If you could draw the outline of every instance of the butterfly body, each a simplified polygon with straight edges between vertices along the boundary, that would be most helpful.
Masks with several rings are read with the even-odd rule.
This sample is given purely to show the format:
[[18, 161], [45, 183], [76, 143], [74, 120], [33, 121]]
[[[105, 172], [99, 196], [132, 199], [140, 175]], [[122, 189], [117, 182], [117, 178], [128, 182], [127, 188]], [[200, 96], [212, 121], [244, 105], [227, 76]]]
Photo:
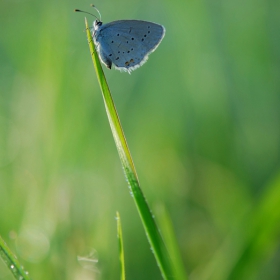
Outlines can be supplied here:
[[140, 67], [147, 61], [149, 54], [157, 48], [164, 36], [165, 30], [163, 26], [155, 23], [138, 20], [121, 20], [115, 21], [105, 24], [98, 20], [95, 20], [93, 26], [93, 39], [100, 58], [107, 68], [111, 69], [112, 65], [118, 70], [130, 72]]

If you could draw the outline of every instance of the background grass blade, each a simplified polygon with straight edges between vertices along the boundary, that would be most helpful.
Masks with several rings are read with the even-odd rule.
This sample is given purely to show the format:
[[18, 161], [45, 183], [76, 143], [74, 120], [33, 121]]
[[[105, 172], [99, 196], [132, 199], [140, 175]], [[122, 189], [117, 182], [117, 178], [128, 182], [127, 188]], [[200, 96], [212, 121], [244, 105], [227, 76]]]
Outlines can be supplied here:
[[102, 93], [108, 118], [114, 139], [124, 171], [126, 177], [133, 197], [145, 231], [163, 278], [165, 279], [169, 279], [173, 278], [169, 256], [169, 254], [158, 229], [142, 191], [141, 191], [137, 175], [128, 147], [120, 122], [112, 97], [97, 54], [88, 26], [87, 20], [85, 20], [90, 51], [92, 55], [92, 58], [97, 75], [97, 77]]
[[119, 212], [116, 213], [117, 225], [117, 233], [119, 244], [119, 250], [120, 268], [120, 278], [121, 280], [125, 280], [125, 265], [124, 254], [123, 239], [121, 223]]
[[12, 273], [16, 280], [17, 279], [25, 280], [29, 280], [31, 279], [28, 274], [28, 272], [24, 270], [23, 266], [21, 265], [20, 264], [16, 257], [13, 254], [4, 241], [0, 235], [0, 255], [2, 259]]
[[244, 230], [248, 233], [248, 238], [244, 241], [244, 245], [236, 262], [233, 266], [228, 279], [234, 280], [239, 279], [247, 279], [253, 275], [252, 279], [257, 277], [259, 273], [258, 267], [268, 258], [279, 244], [280, 224], [279, 226], [280, 214], [279, 208], [280, 202], [280, 176], [278, 173], [273, 180], [267, 185], [266, 190], [262, 196], [260, 201], [250, 214], [252, 220], [246, 219], [247, 224], [244, 226]]
[[179, 280], [183, 280], [187, 279], [187, 277], [182, 259], [175, 234], [172, 222], [169, 214], [163, 204], [158, 204], [156, 208], [156, 214], [158, 222], [159, 225], [167, 247], [171, 257], [172, 261], [172, 267], [173, 265], [172, 271], [174, 271], [174, 279]]

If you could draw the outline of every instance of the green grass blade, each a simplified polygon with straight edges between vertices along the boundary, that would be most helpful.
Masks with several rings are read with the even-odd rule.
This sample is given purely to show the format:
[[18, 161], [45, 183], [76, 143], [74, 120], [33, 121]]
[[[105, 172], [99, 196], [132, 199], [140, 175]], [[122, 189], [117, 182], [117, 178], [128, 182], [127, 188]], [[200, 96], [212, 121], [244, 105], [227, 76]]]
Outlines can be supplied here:
[[22, 265], [21, 266], [19, 262], [17, 259], [8, 247], [7, 245], [1, 237], [0, 235], [0, 255], [2, 259], [12, 273], [16, 280], [17, 279], [25, 280], [29, 280], [31, 279], [29, 276], [27, 271], [25, 271]]
[[94, 66], [97, 74], [97, 78], [101, 89], [106, 110], [113, 136], [119, 155], [124, 172], [126, 177], [139, 214], [145, 231], [156, 260], [162, 275], [163, 279], [173, 279], [171, 271], [171, 266], [167, 249], [160, 234], [145, 198], [140, 187], [137, 175], [122, 128], [120, 122], [112, 97], [97, 54], [88, 26], [87, 19], [86, 24], [87, 36]]
[[117, 233], [119, 244], [119, 250], [120, 268], [120, 278], [121, 280], [125, 280], [125, 267], [124, 254], [123, 241], [122, 230], [120, 217], [119, 212], [116, 213], [117, 225]]
[[169, 252], [172, 260], [172, 267], [173, 265], [172, 271], [174, 271], [174, 279], [179, 280], [184, 280], [188, 278], [186, 274], [184, 266], [178, 245], [171, 219], [168, 212], [164, 206], [163, 204], [159, 204], [156, 208], [157, 219], [160, 227]]
[[259, 272], [260, 267], [268, 257], [275, 253], [279, 244], [280, 224], [279, 226], [280, 214], [280, 174], [278, 174], [271, 183], [266, 186], [264, 194], [261, 196], [261, 200], [254, 210], [250, 217], [246, 219], [247, 225], [242, 229], [248, 231], [248, 236], [241, 253], [228, 278], [232, 280], [239, 279], [255, 279]]

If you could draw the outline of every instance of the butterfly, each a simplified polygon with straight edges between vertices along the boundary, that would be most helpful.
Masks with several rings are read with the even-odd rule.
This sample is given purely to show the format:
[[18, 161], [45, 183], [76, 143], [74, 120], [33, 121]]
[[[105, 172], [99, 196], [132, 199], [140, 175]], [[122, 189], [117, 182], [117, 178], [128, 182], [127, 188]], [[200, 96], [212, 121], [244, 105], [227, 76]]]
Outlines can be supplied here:
[[107, 68], [111, 69], [113, 65], [117, 70], [124, 71], [129, 73], [143, 65], [147, 61], [149, 54], [153, 52], [159, 45], [165, 34], [165, 29], [162, 25], [151, 22], [139, 20], [121, 20], [113, 21], [105, 24], [100, 20], [98, 19], [93, 22], [92, 35], [100, 59]]

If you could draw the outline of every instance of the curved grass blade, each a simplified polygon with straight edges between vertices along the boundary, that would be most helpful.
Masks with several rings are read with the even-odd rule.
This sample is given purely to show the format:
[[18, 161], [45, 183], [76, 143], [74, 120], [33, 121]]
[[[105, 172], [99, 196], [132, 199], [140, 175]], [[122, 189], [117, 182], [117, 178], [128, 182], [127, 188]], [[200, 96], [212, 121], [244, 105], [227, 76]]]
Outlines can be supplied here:
[[243, 226], [242, 230], [248, 232], [247, 240], [244, 243], [239, 257], [233, 267], [227, 279], [233, 280], [240, 279], [256, 279], [265, 260], [269, 259], [276, 251], [279, 246], [279, 241], [280, 227], [279, 223], [280, 217], [280, 173], [275, 176], [271, 182], [267, 184], [259, 202], [250, 214], [250, 217], [247, 217], [243, 223], [246, 227]]
[[91, 54], [97, 77], [101, 90], [106, 110], [113, 136], [119, 155], [123, 169], [137, 209], [149, 242], [162, 275], [163, 279], [174, 279], [171, 272], [172, 270], [168, 252], [145, 198], [140, 187], [136, 171], [133, 162], [121, 125], [108, 85], [97, 53], [89, 30], [87, 20], [85, 20], [88, 41]]
[[8, 247], [4, 240], [3, 240], [0, 235], [0, 255], [2, 259], [12, 273], [16, 280], [17, 279], [25, 280], [29, 280], [31, 279], [29, 276], [27, 271], [25, 271], [22, 265], [21, 266], [19, 262], [17, 259]]
[[168, 212], [163, 204], [158, 204], [156, 207], [156, 212], [158, 219], [157, 219], [160, 227], [169, 252], [172, 260], [172, 263], [174, 275], [174, 279], [179, 280], [183, 280], [187, 279], [187, 277], [182, 259], [180, 253], [180, 252], [173, 227], [173, 225], [170, 216]]
[[125, 280], [125, 269], [124, 252], [123, 243], [122, 230], [120, 217], [119, 212], [116, 213], [117, 225], [117, 233], [119, 244], [119, 250], [120, 268], [120, 278], [121, 280]]

